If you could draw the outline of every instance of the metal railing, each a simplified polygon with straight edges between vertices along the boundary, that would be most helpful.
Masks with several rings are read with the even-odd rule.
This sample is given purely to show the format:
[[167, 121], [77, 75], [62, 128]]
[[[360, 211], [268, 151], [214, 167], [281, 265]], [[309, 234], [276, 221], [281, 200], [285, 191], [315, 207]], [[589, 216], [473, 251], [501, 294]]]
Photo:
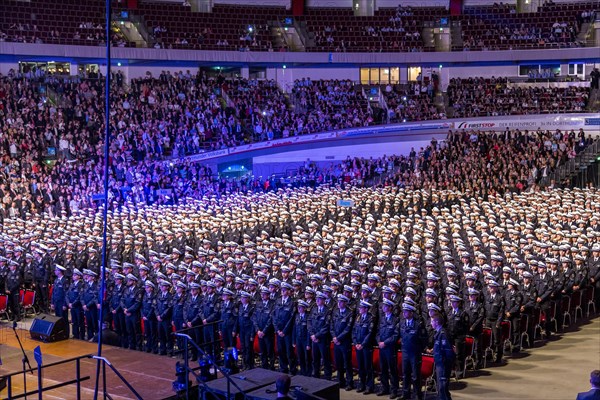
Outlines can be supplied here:
[[[107, 365], [115, 374], [127, 387], [137, 399], [141, 400], [142, 398], [139, 394], [109, 361], [104, 357], [100, 357], [90, 354], [84, 355], [44, 365], [39, 364], [36, 368], [27, 369], [1, 376], [0, 379], [6, 379], [7, 385], [7, 395], [6, 399], [18, 399], [36, 395], [39, 400], [43, 400], [43, 393], [48, 391], [57, 389], [71, 385], [76, 385], [76, 400], [82, 399], [81, 392], [81, 383], [91, 379], [89, 375], [85, 376], [81, 376], [81, 361], [85, 359], [94, 359], [102, 363], [102, 368], [103, 378], [102, 382], [103, 388], [103, 398], [111, 400], [112, 398], [108, 392], [106, 381], [106, 367]], [[42, 370], [73, 362], [75, 362], [75, 378], [67, 381], [44, 387]], [[13, 382], [15, 377], [37, 372], [37, 389], [30, 391], [24, 391], [24, 393], [18, 394], [13, 393]]]
[[[138, 400], [142, 400], [142, 398], [139, 394], [131, 385], [108, 360], [104, 357], [96, 356], [90, 357], [102, 363], [103, 387], [103, 395], [104, 399], [113, 400], [107, 390], [106, 379], [106, 366], [108, 365], [109, 367], [121, 381], [122, 381]], [[97, 399], [96, 395], [94, 398]]]
[[[44, 392], [55, 389], [74, 384], [76, 385], [76, 399], [81, 400], [81, 382], [91, 379], [90, 376], [81, 377], [81, 359], [88, 359], [94, 357], [90, 354], [81, 356], [72, 358], [44, 365], [38, 364], [37, 368], [32, 368], [23, 370], [6, 375], [0, 377], [0, 379], [7, 379], [7, 399], [14, 399], [27, 398], [27, 396], [36, 395], [41, 400]], [[76, 378], [68, 381], [45, 387], [43, 387], [42, 373], [42, 369], [53, 367], [71, 362], [75, 362]], [[18, 394], [13, 394], [13, 381], [15, 377], [30, 373], [32, 374], [37, 371], [37, 389], [35, 390]]]

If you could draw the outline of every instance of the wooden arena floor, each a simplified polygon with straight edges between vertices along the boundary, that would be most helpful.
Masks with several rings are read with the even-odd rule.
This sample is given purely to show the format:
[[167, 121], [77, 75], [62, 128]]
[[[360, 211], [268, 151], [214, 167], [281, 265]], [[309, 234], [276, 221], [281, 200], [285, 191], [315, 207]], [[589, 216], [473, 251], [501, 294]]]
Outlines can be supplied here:
[[[143, 399], [156, 400], [173, 396], [172, 382], [175, 378], [175, 360], [169, 357], [161, 356], [107, 346], [103, 346], [103, 356], [107, 358], [139, 393]], [[79, 356], [97, 353], [97, 344], [72, 339], [51, 343], [44, 343], [31, 339], [28, 330], [17, 329], [33, 369], [37, 367], [32, 350], [39, 345], [42, 351], [44, 365]], [[5, 324], [0, 329], [0, 355], [2, 362], [0, 369], [0, 376], [22, 370], [22, 355], [13, 331]], [[75, 378], [76, 366], [74, 362], [44, 369], [43, 382], [44, 387]], [[90, 379], [82, 383], [81, 399], [92, 399], [94, 394], [96, 359], [83, 359], [81, 363], [81, 376], [90, 376]], [[107, 392], [115, 399], [132, 399], [133, 395], [111, 370], [107, 367]], [[43, 399], [76, 399], [75, 384], [63, 388], [44, 392]], [[23, 393], [23, 378], [20, 374], [13, 383], [13, 396]], [[27, 391], [37, 389], [37, 375], [27, 375]], [[0, 398], [4, 399], [8, 398], [7, 389], [0, 391]], [[38, 399], [37, 395], [28, 397]]]
[[[600, 369], [600, 318], [594, 318], [576, 327], [548, 342], [536, 342], [536, 348], [524, 351], [520, 356], [505, 355], [505, 365], [489, 367], [480, 371], [468, 371], [467, 378], [451, 384], [452, 397], [456, 400], [499, 400], [508, 399], [557, 400], [574, 399], [578, 391], [587, 391], [589, 387], [589, 374], [592, 369]], [[173, 395], [171, 385], [174, 378], [176, 360], [166, 357], [105, 346], [103, 354], [124, 376], [141, 395], [145, 399], [151, 400], [167, 398]], [[44, 364], [83, 355], [96, 353], [97, 348], [95, 344], [71, 339], [54, 343], [42, 343], [31, 339], [27, 329], [17, 329], [32, 365], [36, 367], [32, 349], [41, 345]], [[6, 323], [0, 326], [0, 376], [21, 370], [21, 355], [14, 333]], [[44, 374], [44, 386], [75, 378], [75, 363], [70, 363], [46, 370]], [[91, 377], [82, 384], [82, 399], [93, 399], [96, 360], [86, 359], [81, 362], [81, 375]], [[129, 399], [133, 397], [126, 386], [122, 384], [112, 372], [107, 371], [108, 393], [115, 399]], [[75, 385], [44, 393], [43, 399], [76, 399]], [[373, 395], [368, 396], [341, 390], [341, 400], [380, 399]], [[22, 376], [18, 376], [13, 385], [13, 396], [23, 392]], [[28, 374], [27, 381], [28, 391], [37, 387], [37, 376]], [[0, 391], [0, 398], [7, 399], [7, 389]], [[437, 398], [434, 394], [426, 396], [428, 400]]]

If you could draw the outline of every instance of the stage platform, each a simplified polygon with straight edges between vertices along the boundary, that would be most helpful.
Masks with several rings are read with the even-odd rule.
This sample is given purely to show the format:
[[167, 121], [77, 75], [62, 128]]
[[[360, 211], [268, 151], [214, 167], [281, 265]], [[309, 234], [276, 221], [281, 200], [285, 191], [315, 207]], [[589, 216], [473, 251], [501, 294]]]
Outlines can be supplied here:
[[[175, 367], [176, 359], [104, 345], [102, 356], [109, 360], [113, 365], [144, 399], [159, 400], [173, 397], [172, 383], [175, 379]], [[73, 339], [50, 343], [45, 343], [31, 339], [28, 329], [17, 329], [32, 368], [37, 368], [33, 353], [35, 347], [40, 346], [44, 365], [80, 356], [97, 354], [97, 344]], [[3, 322], [0, 328], [0, 377], [5, 375], [22, 370], [22, 354], [11, 326]], [[45, 368], [43, 374], [43, 385], [46, 387], [76, 378], [76, 363], [72, 362], [53, 367]], [[93, 399], [95, 381], [96, 359], [83, 359], [80, 364], [81, 376], [91, 378], [82, 382], [81, 399]], [[114, 400], [134, 399], [130, 391], [107, 366], [107, 391]], [[76, 399], [76, 385], [72, 385], [44, 392], [43, 399]], [[23, 393], [23, 376], [13, 376], [13, 397]], [[27, 374], [27, 391], [37, 390], [37, 375]], [[6, 387], [0, 393], [0, 399], [8, 399], [8, 392]], [[38, 398], [36, 394], [28, 398]]]

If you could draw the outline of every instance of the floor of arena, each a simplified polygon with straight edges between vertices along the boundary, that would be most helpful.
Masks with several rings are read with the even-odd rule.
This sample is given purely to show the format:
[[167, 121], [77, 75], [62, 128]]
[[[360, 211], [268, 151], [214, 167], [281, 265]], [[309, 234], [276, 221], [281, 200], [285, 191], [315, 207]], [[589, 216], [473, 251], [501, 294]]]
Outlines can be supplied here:
[[[589, 390], [589, 371], [600, 368], [600, 317], [582, 323], [548, 342], [536, 341], [536, 348], [524, 351], [518, 356], [507, 355], [503, 366], [494, 366], [478, 371], [469, 371], [466, 378], [451, 384], [452, 399], [473, 399], [500, 400], [504, 399], [561, 400], [575, 398], [577, 392]], [[141, 395], [145, 399], [160, 399], [173, 396], [171, 384], [174, 379], [175, 360], [167, 357], [104, 346], [103, 355], [113, 364]], [[98, 347], [94, 344], [72, 339], [53, 343], [42, 343], [31, 338], [28, 329], [30, 322], [20, 324], [18, 331], [33, 368], [36, 364], [33, 355], [33, 349], [39, 345], [42, 350], [44, 365], [70, 358], [95, 353]], [[14, 333], [6, 322], [0, 328], [0, 376], [21, 370], [21, 354]], [[44, 375], [44, 386], [75, 378], [75, 363], [46, 369]], [[82, 398], [92, 398], [96, 364], [94, 360], [88, 359], [81, 362], [82, 377], [88, 375], [92, 378], [82, 383]], [[132, 398], [130, 392], [110, 371], [107, 375], [108, 392], [115, 400]], [[44, 399], [76, 399], [75, 386], [68, 386], [63, 388], [45, 392]], [[349, 392], [342, 390], [340, 396], [342, 400], [375, 399], [376, 395], [364, 396], [353, 391]], [[22, 393], [22, 376], [17, 376], [13, 386], [13, 394]], [[28, 390], [33, 390], [37, 385], [37, 375], [27, 375]], [[7, 388], [0, 392], [0, 398], [7, 398]], [[435, 394], [429, 394], [426, 399], [436, 399]]]
[[[173, 396], [172, 383], [175, 378], [175, 359], [109, 346], [103, 346], [103, 356], [109, 360], [136, 390], [143, 399], [163, 399]], [[19, 325], [17, 330], [32, 367], [37, 367], [33, 354], [34, 347], [40, 345], [44, 365], [80, 356], [97, 353], [97, 344], [79, 340], [72, 339], [51, 343], [44, 343], [32, 339], [28, 330], [29, 323]], [[22, 354], [13, 331], [7, 323], [2, 323], [0, 330], [0, 355], [2, 363], [0, 367], [0, 376], [22, 370]], [[43, 373], [44, 387], [46, 387], [75, 378], [76, 363], [71, 362], [53, 367], [45, 368]], [[96, 359], [82, 359], [81, 364], [81, 377], [90, 376], [89, 380], [82, 382], [81, 399], [92, 399], [94, 394]], [[121, 400], [134, 398], [129, 390], [107, 366], [107, 391], [114, 400]], [[62, 388], [48, 391], [43, 394], [43, 399], [76, 399], [76, 389], [74, 384]], [[13, 376], [13, 396], [23, 393], [23, 376]], [[27, 374], [27, 392], [37, 389], [37, 375]], [[8, 398], [7, 388], [0, 391], [0, 398], [4, 399]], [[35, 395], [28, 398], [39, 398]]]

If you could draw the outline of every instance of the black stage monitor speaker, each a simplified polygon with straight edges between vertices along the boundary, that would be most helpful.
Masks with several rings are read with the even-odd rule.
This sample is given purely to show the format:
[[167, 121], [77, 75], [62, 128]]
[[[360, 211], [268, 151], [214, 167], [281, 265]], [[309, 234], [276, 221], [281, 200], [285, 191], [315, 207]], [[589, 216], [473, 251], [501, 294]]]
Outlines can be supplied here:
[[[255, 368], [241, 373], [230, 375], [233, 381], [240, 388], [238, 389], [233, 385], [229, 385], [230, 393], [229, 400], [244, 400], [244, 395], [269, 385], [273, 385], [281, 373], [259, 368]], [[206, 383], [206, 387], [204, 400], [228, 400], [227, 386], [227, 378], [221, 378]]]
[[[321, 379], [296, 375], [291, 378], [290, 398], [297, 400], [340, 400], [340, 394], [339, 383]], [[269, 385], [254, 389], [250, 392], [246, 394], [249, 400], [277, 400], [277, 391], [274, 383]], [[283, 374], [279, 373], [274, 373], [278, 377]]]
[[34, 320], [30, 329], [30, 334], [33, 339], [40, 340], [44, 342], [52, 342], [69, 339], [68, 325], [65, 319], [47, 314], [39, 314]]

